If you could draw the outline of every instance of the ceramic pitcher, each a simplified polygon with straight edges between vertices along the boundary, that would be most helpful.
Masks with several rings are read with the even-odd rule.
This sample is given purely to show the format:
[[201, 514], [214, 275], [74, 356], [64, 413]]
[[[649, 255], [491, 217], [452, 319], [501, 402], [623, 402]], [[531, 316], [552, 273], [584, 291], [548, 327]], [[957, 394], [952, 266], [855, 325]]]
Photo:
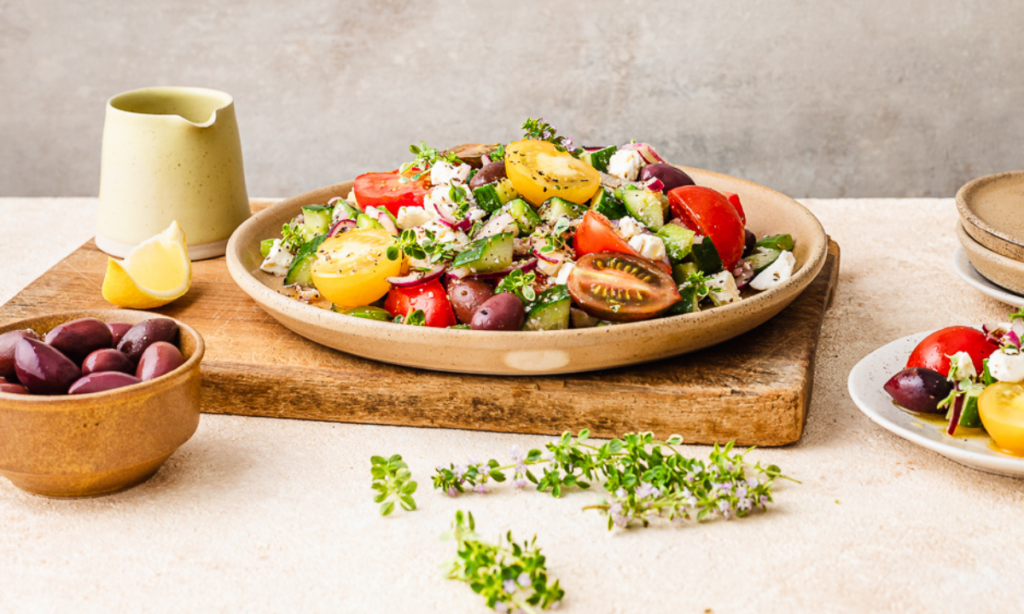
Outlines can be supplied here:
[[108, 101], [103, 135], [98, 219], [96, 237], [97, 247], [114, 256], [123, 257], [135, 246], [165, 229], [176, 220], [186, 233], [189, 254], [192, 260], [223, 256], [229, 236], [250, 214], [239, 136], [232, 96], [212, 89], [185, 87], [155, 87], [118, 94]]

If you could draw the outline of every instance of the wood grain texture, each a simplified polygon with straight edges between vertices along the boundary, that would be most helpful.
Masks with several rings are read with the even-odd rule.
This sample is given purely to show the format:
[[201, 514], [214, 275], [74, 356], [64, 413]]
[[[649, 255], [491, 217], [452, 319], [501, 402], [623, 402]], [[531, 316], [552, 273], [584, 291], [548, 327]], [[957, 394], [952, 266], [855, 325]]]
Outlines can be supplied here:
[[[193, 285], [186, 297], [155, 311], [188, 322], [205, 337], [207, 352], [203, 362], [203, 412], [347, 422], [552, 434], [588, 427], [598, 437], [613, 437], [629, 431], [650, 430], [663, 437], [677, 432], [689, 443], [736, 442], [745, 445], [774, 446], [795, 442], [801, 436], [812, 387], [814, 357], [823, 317], [837, 280], [840, 248], [833, 242], [821, 273], [795, 302], [766, 324], [729, 342], [686, 356], [621, 369], [548, 377], [499, 377], [450, 374], [398, 367], [354, 357], [310, 342], [279, 325], [233, 284], [222, 258], [193, 263]], [[0, 323], [60, 311], [110, 307], [99, 294], [108, 258], [89, 241], [0, 308]]]

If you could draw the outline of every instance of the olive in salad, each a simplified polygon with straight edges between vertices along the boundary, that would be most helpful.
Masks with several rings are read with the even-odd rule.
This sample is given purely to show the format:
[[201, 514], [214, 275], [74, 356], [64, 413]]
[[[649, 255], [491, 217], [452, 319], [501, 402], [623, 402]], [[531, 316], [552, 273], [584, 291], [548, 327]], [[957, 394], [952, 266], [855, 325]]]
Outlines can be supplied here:
[[507, 144], [469, 144], [442, 151], [422, 143], [409, 147], [414, 158], [394, 171], [365, 173], [356, 178], [349, 196], [306, 207], [282, 229], [281, 235], [261, 242], [262, 271], [285, 278], [283, 291], [295, 299], [352, 316], [421, 326], [504, 331], [547, 331], [599, 326], [683, 314], [739, 301], [749, 293], [766, 290], [791, 278], [795, 265], [793, 238], [787, 234], [757, 237], [748, 230], [740, 196], [697, 185], [686, 172], [669, 164], [648, 144], [632, 142], [619, 146], [579, 148], [545, 121], [529, 119], [523, 124], [524, 138]]

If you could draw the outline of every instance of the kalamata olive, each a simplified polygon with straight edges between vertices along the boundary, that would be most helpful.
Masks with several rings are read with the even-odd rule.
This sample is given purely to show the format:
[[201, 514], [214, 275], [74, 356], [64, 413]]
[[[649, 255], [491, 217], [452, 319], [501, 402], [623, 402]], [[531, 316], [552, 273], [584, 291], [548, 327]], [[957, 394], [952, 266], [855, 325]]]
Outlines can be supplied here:
[[118, 322], [116, 323], [107, 323], [112, 333], [113, 340], [112, 347], [117, 347], [126, 332], [132, 328], [132, 325], [127, 323]]
[[113, 347], [112, 334], [111, 330], [106, 323], [94, 318], [82, 318], [63, 323], [51, 330], [45, 337], [45, 342], [59, 351], [76, 363], [80, 364], [85, 357], [96, 349]]
[[471, 323], [471, 329], [478, 330], [517, 331], [522, 328], [525, 317], [525, 310], [523, 304], [518, 297], [511, 293], [502, 293], [494, 296], [483, 303], [474, 314]]
[[172, 371], [183, 364], [184, 360], [181, 353], [177, 347], [167, 342], [155, 342], [144, 351], [140, 359], [135, 375], [142, 381], [149, 381]]
[[112, 348], [104, 348], [93, 351], [85, 358], [82, 364], [82, 374], [86, 375], [97, 372], [107, 372], [114, 371], [127, 373], [131, 374], [135, 372], [136, 368], [134, 364], [124, 353]]
[[0, 383], [0, 392], [15, 394], [29, 394], [29, 391], [23, 386], [19, 384], [11, 383]]
[[498, 160], [484, 165], [473, 177], [469, 183], [470, 189], [475, 189], [481, 186], [499, 182], [507, 177], [504, 160]]
[[146, 348], [158, 341], [165, 341], [171, 343], [176, 343], [179, 333], [179, 327], [175, 321], [164, 318], [158, 318], [144, 321], [134, 326], [125, 333], [117, 348], [125, 354], [137, 364]]
[[140, 381], [137, 377], [124, 373], [111, 371], [109, 372], [96, 372], [85, 376], [77, 380], [68, 390], [68, 394], [82, 394], [100, 392], [140, 383]]
[[748, 229], [745, 229], [745, 239], [744, 256], [750, 255], [755, 251], [756, 247], [756, 243], [757, 239], [755, 234]]
[[662, 163], [653, 163], [642, 168], [640, 175], [640, 181], [644, 182], [654, 178], [658, 179], [664, 184], [663, 193], [668, 193], [668, 191], [677, 187], [695, 185], [695, 183], [689, 175], [683, 171], [671, 165]]
[[945, 410], [937, 407], [939, 402], [946, 398], [952, 390], [952, 384], [939, 373], [933, 370], [921, 367], [905, 368], [886, 382], [883, 388], [899, 406], [913, 411], [925, 413], [940, 413]]
[[68, 389], [81, 375], [79, 367], [70, 359], [55, 348], [41, 341], [29, 337], [18, 340], [15, 350], [15, 368], [19, 381], [33, 394], [53, 395], [64, 394]]
[[15, 371], [14, 360], [15, 348], [18, 341], [23, 338], [28, 338], [41, 340], [41, 337], [34, 331], [30, 329], [25, 329], [6, 332], [0, 335], [0, 377], [10, 380], [16, 376]]
[[457, 318], [461, 323], [470, 324], [475, 313], [481, 305], [494, 295], [494, 291], [491, 285], [486, 282], [477, 280], [464, 280], [450, 284], [448, 294]]

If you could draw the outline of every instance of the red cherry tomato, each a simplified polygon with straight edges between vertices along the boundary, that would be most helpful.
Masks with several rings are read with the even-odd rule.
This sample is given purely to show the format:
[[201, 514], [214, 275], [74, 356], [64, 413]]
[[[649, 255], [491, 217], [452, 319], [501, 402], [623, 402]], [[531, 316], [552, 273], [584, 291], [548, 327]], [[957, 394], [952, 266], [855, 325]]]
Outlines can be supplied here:
[[709, 188], [698, 186], [682, 186], [668, 191], [669, 201], [673, 214], [691, 229], [710, 238], [717, 250], [726, 270], [732, 270], [742, 257], [745, 243], [744, 224], [736, 208], [721, 193]]
[[568, 290], [576, 303], [590, 315], [608, 320], [628, 322], [652, 318], [664, 312], [681, 299], [673, 278], [650, 260], [635, 255], [611, 252], [589, 254], [580, 258], [570, 273], [567, 282]]
[[[578, 258], [587, 254], [608, 252], [621, 253], [639, 256], [638, 252], [628, 244], [604, 215], [589, 209], [584, 215], [583, 219], [573, 235], [573, 245]], [[671, 274], [671, 267], [661, 262], [654, 262], [658, 267]]]
[[949, 356], [961, 351], [967, 352], [970, 356], [977, 372], [982, 373], [984, 359], [988, 358], [999, 346], [989, 342], [982, 332], [970, 327], [962, 326], [955, 326], [942, 329], [931, 334], [921, 341], [910, 355], [906, 367], [922, 367], [934, 370], [944, 376], [948, 375], [950, 364]]
[[397, 217], [399, 209], [403, 207], [422, 207], [425, 195], [429, 192], [429, 177], [425, 175], [416, 181], [411, 179], [404, 183], [400, 182], [402, 177], [397, 170], [389, 173], [368, 173], [358, 176], [354, 182], [353, 189], [360, 208], [364, 209], [368, 206], [383, 206], [393, 215]]
[[723, 194], [727, 199], [735, 208], [745, 227], [746, 223], [746, 217], [738, 194], [722, 191], [721, 194]]
[[392, 287], [385, 301], [385, 309], [393, 316], [407, 316], [415, 310], [423, 310], [425, 317], [425, 326], [443, 328], [455, 325], [456, 321], [455, 315], [445, 289], [437, 278], [428, 282], [409, 287]]

